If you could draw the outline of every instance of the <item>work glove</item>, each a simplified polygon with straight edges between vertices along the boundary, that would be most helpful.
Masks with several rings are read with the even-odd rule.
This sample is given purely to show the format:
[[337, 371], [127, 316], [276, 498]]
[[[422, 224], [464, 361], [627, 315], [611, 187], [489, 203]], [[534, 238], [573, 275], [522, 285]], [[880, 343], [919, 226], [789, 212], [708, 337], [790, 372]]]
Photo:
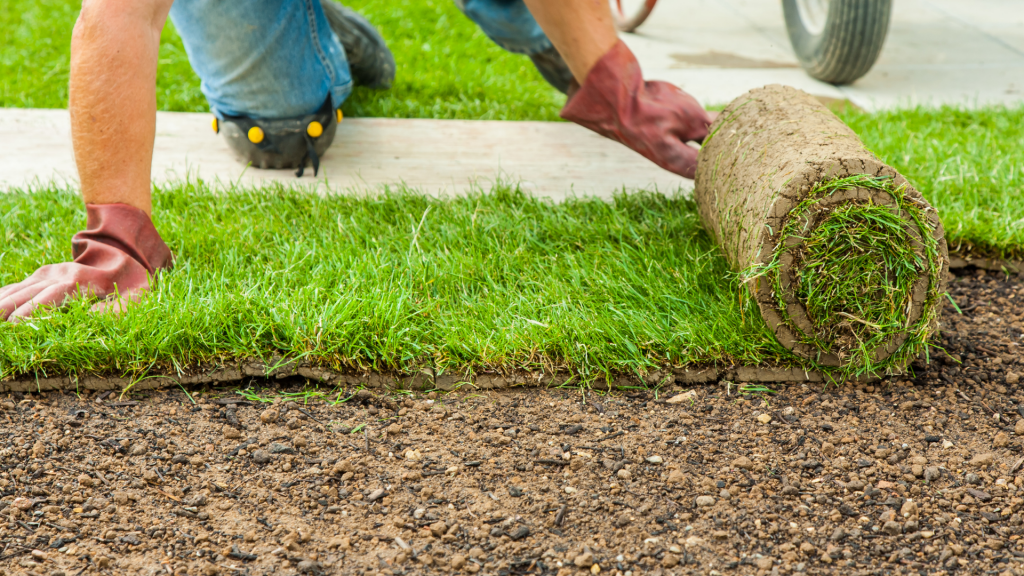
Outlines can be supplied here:
[[572, 92], [560, 116], [627, 146], [667, 170], [688, 178], [694, 178], [697, 161], [697, 150], [687, 145], [688, 141], [701, 142], [707, 136], [711, 118], [692, 96], [671, 84], [658, 81], [644, 82], [639, 64], [627, 46], [620, 39], [593, 67], [577, 91]]
[[[141, 292], [150, 289], [149, 279], [159, 270], [172, 267], [172, 255], [146, 212], [125, 204], [88, 205], [87, 209], [87, 229], [74, 235], [72, 242], [73, 262], [43, 266], [22, 282], [0, 288], [0, 319], [12, 320], [28, 316], [40, 306], [59, 306], [69, 299], [82, 296], [102, 299], [93, 309], [102, 311], [115, 304], [137, 299]], [[116, 295], [118, 300], [103, 300]]]

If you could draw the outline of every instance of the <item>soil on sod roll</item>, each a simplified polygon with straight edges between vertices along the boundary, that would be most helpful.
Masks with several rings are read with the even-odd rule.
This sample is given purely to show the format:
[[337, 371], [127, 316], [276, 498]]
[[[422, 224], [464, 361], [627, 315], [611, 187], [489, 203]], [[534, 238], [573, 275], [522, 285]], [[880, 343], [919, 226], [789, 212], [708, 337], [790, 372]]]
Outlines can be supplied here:
[[320, 395], [295, 379], [284, 388], [255, 379], [244, 397], [232, 389], [191, 389], [195, 406], [182, 390], [149, 391], [122, 398], [111, 392], [10, 394], [0, 399], [3, 445], [0, 451], [0, 571], [7, 574], [562, 574], [886, 574], [1021, 574], [1024, 434], [1024, 357], [1019, 353], [1024, 319], [1024, 285], [1002, 274], [982, 271], [954, 279], [950, 292], [963, 314], [944, 304], [940, 353], [913, 378], [834, 387], [781, 385], [775, 393], [739, 382], [597, 394], [571, 389], [528, 389], [389, 397], [351, 388]]
[[946, 241], [937, 213], [904, 178], [865, 149], [856, 134], [812, 96], [792, 88], [775, 85], [751, 91], [730, 103], [715, 122], [700, 152], [695, 193], [702, 221], [712, 233], [733, 269], [742, 273], [762, 315], [780, 343], [818, 368], [844, 374], [878, 374], [903, 367], [921, 353], [937, 326], [939, 302], [948, 265]]

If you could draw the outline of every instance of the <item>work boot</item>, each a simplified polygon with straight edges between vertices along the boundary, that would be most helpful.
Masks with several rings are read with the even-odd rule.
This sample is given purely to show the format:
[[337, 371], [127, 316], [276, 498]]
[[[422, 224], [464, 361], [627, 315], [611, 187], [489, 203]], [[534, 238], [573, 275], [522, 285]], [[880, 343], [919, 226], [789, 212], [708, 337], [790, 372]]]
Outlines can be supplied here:
[[381, 90], [391, 88], [394, 79], [396, 68], [394, 57], [383, 38], [366, 18], [334, 0], [321, 0], [321, 4], [329, 24], [345, 50], [354, 84]]
[[570, 85], [574, 78], [570, 70], [559, 52], [552, 46], [546, 50], [529, 56], [531, 60], [544, 79], [552, 86], [564, 94], [568, 94]]

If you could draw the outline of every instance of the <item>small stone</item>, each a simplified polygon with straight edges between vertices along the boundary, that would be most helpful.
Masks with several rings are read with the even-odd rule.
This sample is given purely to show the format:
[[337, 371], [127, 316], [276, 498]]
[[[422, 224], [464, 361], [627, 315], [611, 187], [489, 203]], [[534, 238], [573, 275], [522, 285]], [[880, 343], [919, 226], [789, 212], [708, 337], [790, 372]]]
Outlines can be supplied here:
[[761, 414], [756, 417], [758, 421], [763, 424], [768, 424], [771, 420], [772, 419], [771, 415], [766, 413]]
[[402, 425], [399, 423], [393, 423], [386, 428], [388, 435], [395, 435], [399, 434], [402, 430]]
[[303, 435], [299, 435], [294, 438], [293, 443], [295, 447], [300, 448], [304, 448], [308, 446], [308, 441]]
[[661, 456], [654, 455], [646, 458], [646, 461], [652, 464], [660, 464], [664, 461], [663, 460]]
[[667, 480], [669, 484], [680, 484], [684, 482], [686, 478], [684, 473], [678, 469], [674, 469], [669, 472]]
[[697, 396], [695, 390], [691, 390], [676, 395], [666, 400], [666, 404], [673, 404], [688, 403], [696, 400]]
[[625, 469], [621, 469], [616, 472], [616, 476], [620, 479], [627, 481], [630, 481], [631, 475], [629, 471]]
[[260, 449], [253, 452], [252, 457], [253, 461], [257, 464], [265, 464], [269, 463], [273, 460], [273, 456], [268, 452], [264, 450]]
[[740, 456], [733, 461], [732, 464], [733, 467], [746, 470], [751, 470], [754, 466], [752, 461], [748, 457], [744, 456]]
[[665, 568], [672, 568], [678, 565], [679, 559], [675, 554], [669, 553], [665, 553], [661, 562], [661, 566]]
[[800, 544], [800, 548], [801, 552], [808, 555], [812, 553], [816, 550], [815, 546], [811, 543], [805, 541]]
[[904, 517], [909, 517], [913, 516], [917, 514], [918, 510], [917, 504], [911, 500], [907, 500], [903, 505], [900, 510], [900, 515]]
[[911, 467], [911, 474], [914, 476], [919, 478], [923, 476], [924, 468], [921, 464], [913, 464]]
[[419, 450], [407, 450], [404, 455], [405, 459], [409, 461], [413, 461], [413, 462], [422, 460], [423, 456]]
[[230, 425], [224, 425], [222, 430], [224, 438], [229, 439], [237, 439], [241, 437], [241, 433], [237, 429]]
[[274, 423], [279, 419], [280, 415], [278, 411], [272, 408], [263, 411], [260, 415], [260, 419], [263, 423], [268, 424]]
[[1003, 549], [1004, 545], [1003, 540], [991, 538], [986, 540], [985, 545], [988, 548], [992, 550], [999, 550]]
[[1005, 378], [1007, 384], [1014, 385], [1019, 382], [1021, 377], [1020, 374], [1010, 371], [1012, 372], [1008, 372]]
[[143, 475], [143, 480], [149, 483], [156, 483], [159, 481], [159, 477], [155, 470], [151, 469], [147, 469]]
[[933, 482], [937, 480], [941, 477], [941, 472], [938, 467], [929, 467], [925, 469], [923, 475], [924, 480], [928, 482]]
[[976, 454], [970, 461], [970, 465], [975, 466], [981, 467], [985, 467], [989, 466], [993, 464], [995, 460], [995, 454], [991, 453]]
[[943, 449], [947, 449], [952, 448], [953, 444], [952, 442], [948, 440], [944, 440], [942, 443], [942, 447]]
[[450, 563], [450, 567], [454, 570], [460, 570], [466, 565], [467, 561], [466, 557], [460, 554], [457, 554], [452, 556]]
[[902, 526], [898, 522], [890, 520], [891, 521], [886, 521], [881, 530], [884, 533], [891, 536], [897, 535], [902, 533]]
[[383, 488], [379, 488], [370, 493], [370, 494], [367, 498], [367, 502], [374, 502], [382, 498], [387, 495], [387, 491]]
[[1024, 436], [1024, 418], [1017, 420], [1014, 430], [1014, 433], [1019, 436]]
[[715, 505], [715, 498], [711, 496], [707, 495], [702, 495], [695, 498], [695, 504], [699, 507], [709, 507]]
[[274, 442], [268, 446], [268, 450], [270, 454], [294, 454], [296, 453], [295, 449], [282, 443]]
[[731, 494], [728, 489], [722, 489], [719, 495], [719, 498], [723, 500], [727, 500], [731, 499]]
[[1009, 436], [1004, 432], [1000, 432], [995, 435], [993, 442], [993, 445], [1000, 448], [1008, 446], [1009, 442]]
[[773, 558], [769, 557], [762, 557], [754, 559], [754, 563], [757, 568], [761, 570], [770, 570], [773, 565]]
[[34, 507], [35, 503], [33, 500], [21, 497], [23, 498], [16, 498], [13, 503], [15, 507], [22, 511], [29, 511]]
[[524, 538], [530, 534], [529, 528], [525, 526], [520, 526], [508, 534], [511, 540], [516, 541], [520, 540]]
[[92, 477], [88, 475], [83, 473], [77, 478], [79, 485], [86, 487], [90, 487], [94, 485], [95, 481]]
[[431, 533], [434, 537], [438, 538], [444, 535], [447, 530], [447, 526], [444, 521], [439, 521], [429, 525], [429, 529]]
[[594, 555], [588, 551], [576, 556], [573, 561], [574, 565], [580, 568], [588, 568], [594, 564]]
[[292, 418], [287, 421], [286, 425], [288, 429], [294, 430], [300, 428], [302, 424], [297, 418]]

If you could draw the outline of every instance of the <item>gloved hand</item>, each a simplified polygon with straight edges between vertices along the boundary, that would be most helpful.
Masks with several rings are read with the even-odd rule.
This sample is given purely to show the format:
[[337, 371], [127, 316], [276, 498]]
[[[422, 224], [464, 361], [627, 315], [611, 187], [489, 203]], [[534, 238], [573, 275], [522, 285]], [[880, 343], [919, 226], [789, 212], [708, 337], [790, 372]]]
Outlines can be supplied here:
[[570, 96], [560, 116], [625, 145], [667, 170], [688, 178], [694, 178], [697, 160], [697, 150], [687, 145], [688, 141], [701, 142], [706, 136], [712, 119], [692, 96], [669, 83], [656, 81], [644, 82], [638, 61], [627, 46], [620, 39], [591, 69], [581, 87], [575, 92], [570, 91]]
[[[159, 269], [170, 268], [172, 264], [171, 252], [160, 236], [146, 212], [125, 204], [91, 205], [87, 206], [87, 229], [76, 234], [72, 240], [73, 262], [43, 266], [22, 282], [0, 288], [0, 319], [13, 319], [29, 315], [41, 305], [61, 305], [67, 299], [79, 296], [103, 298], [116, 294], [123, 300], [137, 298], [140, 292], [149, 289], [149, 277]], [[102, 302], [93, 309], [104, 310], [106, 303]]]

